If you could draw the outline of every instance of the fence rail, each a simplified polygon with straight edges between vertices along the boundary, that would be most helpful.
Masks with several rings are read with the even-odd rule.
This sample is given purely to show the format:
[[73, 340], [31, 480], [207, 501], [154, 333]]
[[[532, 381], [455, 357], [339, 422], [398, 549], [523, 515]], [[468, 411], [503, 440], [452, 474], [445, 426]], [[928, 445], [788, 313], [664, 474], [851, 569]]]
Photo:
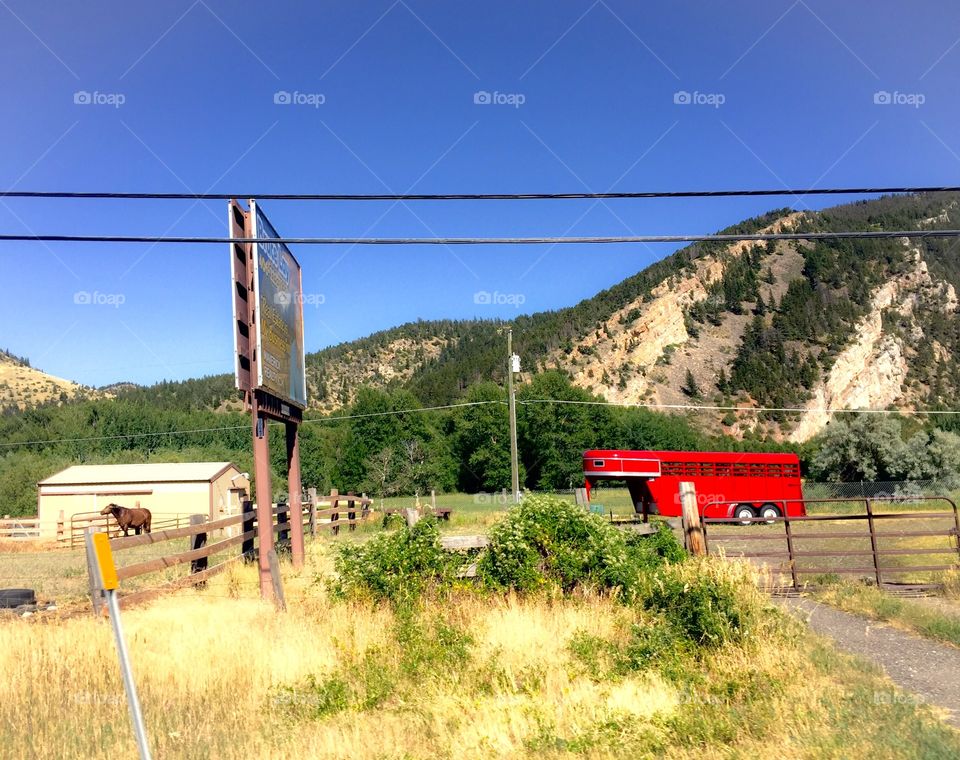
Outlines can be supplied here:
[[[172, 569], [176, 570], [189, 564], [189, 569], [185, 574], [150, 587], [122, 593], [119, 598], [124, 606], [152, 599], [170, 590], [201, 585], [239, 560], [253, 561], [257, 552], [257, 513], [253, 502], [245, 501], [239, 514], [210, 520], [204, 515], [178, 516], [174, 518], [154, 520], [152, 533], [124, 536], [99, 513], [80, 515], [71, 524], [71, 536], [75, 525], [82, 525], [85, 530], [77, 531], [81, 537], [90, 531], [107, 532], [110, 536], [110, 546], [117, 559], [117, 578], [122, 581], [129, 581]], [[288, 504], [281, 503], [271, 508], [271, 521], [278, 551], [289, 548], [291, 520], [299, 519], [312, 535], [329, 527], [334, 535], [344, 526], [354, 529], [356, 524], [368, 516], [371, 500], [364, 495], [340, 494], [333, 490], [329, 496], [317, 497], [315, 491], [311, 491], [299, 516], [292, 513]], [[158, 556], [143, 556], [142, 551], [131, 556], [131, 561], [124, 563], [127, 552], [148, 547], [169, 545], [170, 551]], [[99, 611], [101, 591], [90, 586], [95, 613]], [[169, 542], [189, 539], [189, 548], [176, 547]], [[231, 557], [224, 557], [231, 549], [238, 553]], [[215, 564], [211, 564], [213, 557], [222, 558]]]
[[[917, 580], [917, 575], [949, 570], [960, 566], [960, 517], [954, 500], [943, 496], [916, 496], [912, 497], [825, 498], [812, 500], [819, 504], [852, 505], [863, 504], [863, 514], [818, 514], [791, 517], [787, 514], [789, 504], [807, 504], [809, 500], [769, 500], [782, 508], [783, 516], [746, 518], [703, 518], [708, 553], [722, 548], [726, 555], [765, 560], [782, 560], [795, 590], [801, 588], [801, 575], [853, 574], [871, 576], [879, 587], [925, 589], [939, 585], [928, 578]], [[874, 512], [876, 505], [901, 506], [907, 503], [943, 503], [949, 508], [939, 511]], [[889, 546], [887, 542], [919, 537], [947, 539], [943, 545]], [[886, 558], [928, 556], [935, 559], [928, 564], [903, 564]], [[923, 520], [928, 525], [924, 528], [899, 530], [892, 527], [903, 520], [910, 521]], [[764, 545], [758, 552], [749, 549], [757, 542], [777, 542], [781, 548], [767, 549]], [[844, 559], [870, 557], [871, 564], [844, 564]], [[864, 530], [830, 530], [833, 525], [862, 525]], [[809, 558], [837, 560], [828, 564], [808, 565], [802, 561]], [[956, 561], [932, 563], [943, 555], [952, 555]], [[854, 547], [854, 539], [869, 542], [869, 547]], [[801, 548], [804, 541], [818, 542], [810, 549]], [[705, 508], [727, 505], [734, 502], [713, 502]], [[763, 532], [748, 533], [760, 524]], [[839, 540], [844, 542], [840, 547], [834, 543]], [[891, 525], [883, 531], [877, 527]]]
[[40, 522], [38, 517], [29, 517], [27, 518], [8, 518], [0, 519], [0, 539], [5, 540], [38, 540], [40, 537]]

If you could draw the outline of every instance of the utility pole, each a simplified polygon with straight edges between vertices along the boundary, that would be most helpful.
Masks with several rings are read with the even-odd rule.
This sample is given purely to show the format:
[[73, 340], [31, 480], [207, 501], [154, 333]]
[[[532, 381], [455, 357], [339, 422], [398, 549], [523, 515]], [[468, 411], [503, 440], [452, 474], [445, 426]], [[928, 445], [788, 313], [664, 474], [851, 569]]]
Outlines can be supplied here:
[[507, 333], [508, 365], [508, 376], [509, 414], [511, 457], [512, 491], [514, 503], [519, 503], [520, 496], [517, 435], [515, 393], [514, 386], [514, 372], [519, 370], [519, 357], [513, 354], [512, 345], [512, 328], [508, 328]]

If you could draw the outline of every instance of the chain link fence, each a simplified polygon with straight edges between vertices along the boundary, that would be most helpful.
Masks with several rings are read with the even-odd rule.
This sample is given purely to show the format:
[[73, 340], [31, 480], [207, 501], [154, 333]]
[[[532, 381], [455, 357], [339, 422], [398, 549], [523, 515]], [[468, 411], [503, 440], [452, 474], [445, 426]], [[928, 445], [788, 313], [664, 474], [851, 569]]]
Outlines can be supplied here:
[[906, 499], [919, 496], [951, 496], [958, 488], [958, 481], [949, 479], [937, 480], [893, 481], [863, 481], [838, 483], [805, 481], [803, 485], [804, 498], [808, 500], [854, 498], [885, 498]]

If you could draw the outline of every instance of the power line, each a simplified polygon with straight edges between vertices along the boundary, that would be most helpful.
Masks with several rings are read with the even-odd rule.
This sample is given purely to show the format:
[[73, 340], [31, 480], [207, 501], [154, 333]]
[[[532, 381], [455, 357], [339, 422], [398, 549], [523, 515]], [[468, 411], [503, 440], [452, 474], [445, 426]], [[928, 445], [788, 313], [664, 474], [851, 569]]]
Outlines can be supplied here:
[[816, 412], [830, 414], [888, 414], [919, 415], [960, 415], [960, 410], [912, 410], [865, 408], [796, 407], [772, 407], [760, 406], [752, 407], [692, 404], [633, 403], [619, 402], [551, 399], [532, 399], [517, 402], [523, 404], [561, 404], [631, 408], [661, 409], [687, 411], [723, 411], [746, 412], [790, 412], [797, 413]]
[[844, 195], [911, 193], [943, 193], [960, 191], [960, 186], [894, 186], [890, 187], [874, 187], [720, 190], [654, 191], [589, 193], [491, 193], [417, 194], [259, 193], [191, 193], [40, 191], [10, 190], [0, 191], [0, 198], [69, 199], [192, 200], [230, 200], [240, 198], [255, 198], [259, 200], [310, 201], [408, 201], [487, 200], [541, 200], [608, 199], [693, 198], [777, 196]]
[[960, 229], [926, 230], [878, 230], [790, 233], [742, 234], [702, 234], [615, 236], [487, 238], [475, 237], [393, 238], [349, 238], [297, 237], [255, 238], [172, 236], [16, 234], [0, 234], [0, 242], [50, 242], [114, 243], [245, 244], [334, 245], [381, 245], [388, 246], [411, 245], [525, 245], [662, 243], [767, 241], [788, 240], [878, 239], [899, 238], [960, 238]]
[[[694, 404], [629, 403], [619, 402], [550, 399], [529, 399], [516, 401], [520, 405], [545, 404], [560, 404], [588, 406], [602, 406], [618, 408], [641, 408], [655, 410], [696, 411], [771, 412], [797, 413], [816, 412], [831, 414], [874, 414], [939, 416], [960, 415], [960, 410], [899, 410], [868, 408], [788, 407], [749, 407]], [[95, 436], [0, 443], [0, 448], [57, 444], [180, 435], [208, 432], [217, 432], [249, 429], [249, 424], [239, 425], [102, 436]], [[304, 419], [301, 424], [312, 424], [455, 409], [489, 405], [507, 406], [507, 401], [490, 400], [375, 412], [351, 415], [343, 415]], [[277, 426], [283, 423], [269, 423]]]
[[[231, 431], [249, 429], [251, 424], [138, 433], [37, 440], [32, 441], [0, 442], [0, 448], [7, 448], [37, 445], [49, 445], [61, 443], [79, 443], [112, 440], [126, 440], [140, 438], [194, 434], [198, 433]], [[506, 405], [505, 401], [490, 400], [490, 401], [467, 402], [443, 405], [349, 415], [344, 415], [304, 419], [301, 424], [320, 423], [412, 413], [444, 410], [494, 404]], [[277, 426], [283, 423], [270, 423]]]

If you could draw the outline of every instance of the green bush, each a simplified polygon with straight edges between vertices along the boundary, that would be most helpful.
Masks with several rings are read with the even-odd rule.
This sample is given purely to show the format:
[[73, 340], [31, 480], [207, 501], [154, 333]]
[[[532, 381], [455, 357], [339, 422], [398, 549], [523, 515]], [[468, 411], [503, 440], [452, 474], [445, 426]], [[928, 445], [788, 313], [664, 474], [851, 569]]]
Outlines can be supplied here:
[[456, 558], [448, 555], [441, 547], [438, 529], [434, 517], [424, 517], [411, 528], [403, 528], [396, 532], [381, 534], [362, 544], [348, 544], [339, 547], [335, 562], [338, 577], [331, 584], [331, 593], [340, 598], [368, 598], [378, 601], [400, 602], [415, 598], [431, 586], [441, 586], [452, 578]]
[[683, 561], [687, 558], [687, 553], [672, 531], [666, 523], [660, 521], [657, 525], [657, 532], [652, 535], [644, 535], [636, 533], [627, 534], [626, 543], [628, 555], [633, 563], [642, 569], [651, 570], [662, 566], [665, 562], [675, 564]]
[[557, 589], [566, 592], [585, 585], [606, 589], [618, 589], [629, 599], [637, 589], [642, 571], [663, 563], [667, 555], [676, 556], [674, 550], [667, 548], [668, 539], [660, 532], [653, 541], [654, 547], [644, 548], [600, 517], [555, 496], [530, 496], [491, 529], [489, 545], [478, 566], [478, 574], [489, 587], [529, 592], [544, 589]]
[[716, 566], [705, 563], [688, 563], [678, 566], [666, 566], [654, 574], [644, 594], [643, 603], [646, 608], [659, 613], [680, 633], [694, 643], [703, 646], [719, 646], [728, 642], [739, 641], [749, 635], [754, 621], [755, 600], [748, 597], [745, 580], [729, 570], [716, 570]]

